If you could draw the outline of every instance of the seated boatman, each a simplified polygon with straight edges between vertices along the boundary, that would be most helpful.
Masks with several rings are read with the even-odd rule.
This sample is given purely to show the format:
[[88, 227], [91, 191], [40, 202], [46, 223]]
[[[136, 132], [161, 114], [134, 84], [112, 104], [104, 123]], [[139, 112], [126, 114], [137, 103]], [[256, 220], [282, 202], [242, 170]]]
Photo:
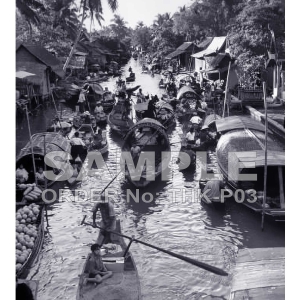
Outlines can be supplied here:
[[99, 244], [92, 244], [91, 249], [92, 253], [91, 254], [88, 261], [88, 269], [89, 277], [85, 279], [84, 284], [88, 283], [89, 282], [99, 284], [104, 280], [112, 276], [113, 275], [112, 271], [108, 271], [103, 263], [101, 256], [100, 248], [101, 248]]
[[100, 201], [96, 203], [92, 211], [93, 211], [93, 227], [96, 227], [96, 215], [98, 210], [100, 210], [103, 225], [102, 226], [101, 233], [104, 237], [102, 244], [108, 243], [112, 241], [111, 240], [110, 233], [106, 232], [106, 230], [115, 230], [116, 228], [116, 220], [114, 208], [113, 204], [107, 199], [106, 199], [104, 195], [100, 195]]
[[195, 132], [194, 127], [191, 127], [187, 134], [186, 135], [186, 139], [188, 143], [193, 144], [195, 143]]
[[207, 204], [216, 203], [223, 203], [221, 197], [221, 189], [224, 189], [225, 186], [223, 181], [218, 179], [214, 179], [216, 180], [208, 180], [203, 190], [203, 195], [205, 192], [205, 196], [201, 195], [201, 201], [202, 201]]

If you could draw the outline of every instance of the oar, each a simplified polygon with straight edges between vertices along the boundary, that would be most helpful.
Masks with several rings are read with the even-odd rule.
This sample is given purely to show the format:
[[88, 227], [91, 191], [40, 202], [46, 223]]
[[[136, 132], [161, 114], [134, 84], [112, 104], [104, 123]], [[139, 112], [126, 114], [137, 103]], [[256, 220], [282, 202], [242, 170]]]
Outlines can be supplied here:
[[[112, 233], [125, 238], [130, 239], [132, 243], [133, 242], [139, 243], [157, 250], [165, 253], [169, 255], [177, 258], [184, 261], [201, 268], [218, 275], [223, 276], [228, 276], [228, 273], [221, 269], [207, 264], [188, 257], [178, 254], [173, 252], [153, 245], [142, 241], [119, 233], [115, 231], [109, 230], [104, 230], [106, 229], [99, 227], [101, 226], [94, 226], [109, 233]], [[85, 215], [81, 223], [81, 225], [88, 225], [94, 227], [93, 224], [85, 222], [86, 216], [87, 215]]]

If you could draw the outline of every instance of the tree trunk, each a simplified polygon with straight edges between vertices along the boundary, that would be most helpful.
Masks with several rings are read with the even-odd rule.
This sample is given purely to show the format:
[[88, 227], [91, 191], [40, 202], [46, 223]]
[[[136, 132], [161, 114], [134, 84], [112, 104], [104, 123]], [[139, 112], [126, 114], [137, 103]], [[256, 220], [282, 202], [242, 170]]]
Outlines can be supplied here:
[[74, 52], [76, 48], [78, 42], [80, 38], [83, 26], [84, 19], [85, 13], [84, 9], [86, 5], [86, 0], [85, 0], [83, 4], [83, 9], [82, 18], [79, 30], [79, 32], [74, 43], [72, 47], [69, 55], [64, 65], [63, 70], [64, 71], [66, 71], [67, 68]]

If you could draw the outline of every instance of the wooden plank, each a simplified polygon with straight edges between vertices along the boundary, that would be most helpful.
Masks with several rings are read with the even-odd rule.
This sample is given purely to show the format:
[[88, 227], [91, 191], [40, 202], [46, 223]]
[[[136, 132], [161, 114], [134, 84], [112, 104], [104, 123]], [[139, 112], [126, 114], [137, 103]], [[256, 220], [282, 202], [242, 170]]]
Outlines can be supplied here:
[[233, 293], [232, 294], [230, 299], [239, 300], [248, 300], [252, 299], [267, 300], [273, 299], [271, 300], [280, 300], [284, 299], [285, 291], [285, 287], [283, 286], [280, 286], [276, 287], [270, 287], [254, 289], [238, 291]]
[[285, 275], [285, 250], [282, 246], [277, 248], [267, 248], [245, 249], [240, 250], [239, 254], [236, 261], [236, 265], [234, 271], [233, 280], [230, 299], [234, 300], [239, 299], [250, 299], [252, 300], [257, 299], [261, 300], [266, 299], [284, 299]]

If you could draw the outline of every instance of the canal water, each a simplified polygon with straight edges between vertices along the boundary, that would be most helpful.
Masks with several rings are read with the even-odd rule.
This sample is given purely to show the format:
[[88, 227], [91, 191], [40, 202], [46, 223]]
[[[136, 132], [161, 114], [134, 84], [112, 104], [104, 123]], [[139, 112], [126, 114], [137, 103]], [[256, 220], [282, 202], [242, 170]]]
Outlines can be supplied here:
[[[165, 300], [228, 299], [236, 255], [239, 248], [284, 247], [284, 224], [266, 220], [264, 233], [260, 228], [261, 217], [240, 204], [229, 202], [219, 209], [202, 205], [196, 196], [200, 175], [198, 166], [195, 171], [180, 171], [176, 162], [180, 146], [179, 139], [180, 127], [178, 123], [176, 127], [169, 135], [170, 141], [173, 145], [170, 167], [167, 174], [168, 180], [163, 182], [158, 180], [139, 192], [139, 203], [127, 197], [127, 193], [137, 194], [137, 190], [124, 180], [124, 175], [120, 174], [110, 187], [110, 192], [114, 194], [114, 205], [124, 233], [152, 244], [223, 269], [229, 273], [229, 277], [222, 277], [208, 272], [197, 267], [140, 244], [133, 244], [131, 248], [139, 273], [143, 300]], [[90, 246], [97, 238], [98, 230], [88, 226], [81, 226], [80, 223], [84, 215], [88, 216], [87, 220], [91, 221], [91, 210], [93, 206], [90, 200], [82, 201], [67, 196], [73, 193], [65, 187], [66, 195], [49, 209], [45, 240], [39, 259], [29, 273], [28, 279], [39, 280], [38, 297], [43, 300], [75, 299], [79, 275]], [[116, 158], [122, 145], [122, 139], [107, 128], [107, 135], [109, 143], [109, 152], [106, 162], [107, 168], [106, 172], [98, 172], [85, 176], [78, 188], [88, 191], [93, 188], [102, 189], [118, 172], [118, 162]], [[160, 75], [151, 76], [141, 72], [141, 66], [138, 61], [131, 60], [124, 68], [124, 77], [128, 75], [128, 69], [130, 65], [137, 76], [132, 86], [140, 84], [144, 93], [161, 95], [163, 91], [158, 88]], [[31, 127], [32, 133], [44, 131], [55, 114], [54, 108], [50, 106], [47, 110], [39, 112], [37, 116], [31, 118]], [[25, 145], [29, 138], [27, 127], [25, 123], [22, 128], [18, 129], [16, 135], [16, 144], [17, 152]], [[102, 85], [113, 89], [116, 79], [111, 79]], [[63, 114], [72, 113], [70, 108], [62, 107]], [[211, 162], [215, 164], [215, 155], [212, 151], [209, 155]], [[149, 192], [155, 200], [150, 201], [150, 196], [143, 198]]]

